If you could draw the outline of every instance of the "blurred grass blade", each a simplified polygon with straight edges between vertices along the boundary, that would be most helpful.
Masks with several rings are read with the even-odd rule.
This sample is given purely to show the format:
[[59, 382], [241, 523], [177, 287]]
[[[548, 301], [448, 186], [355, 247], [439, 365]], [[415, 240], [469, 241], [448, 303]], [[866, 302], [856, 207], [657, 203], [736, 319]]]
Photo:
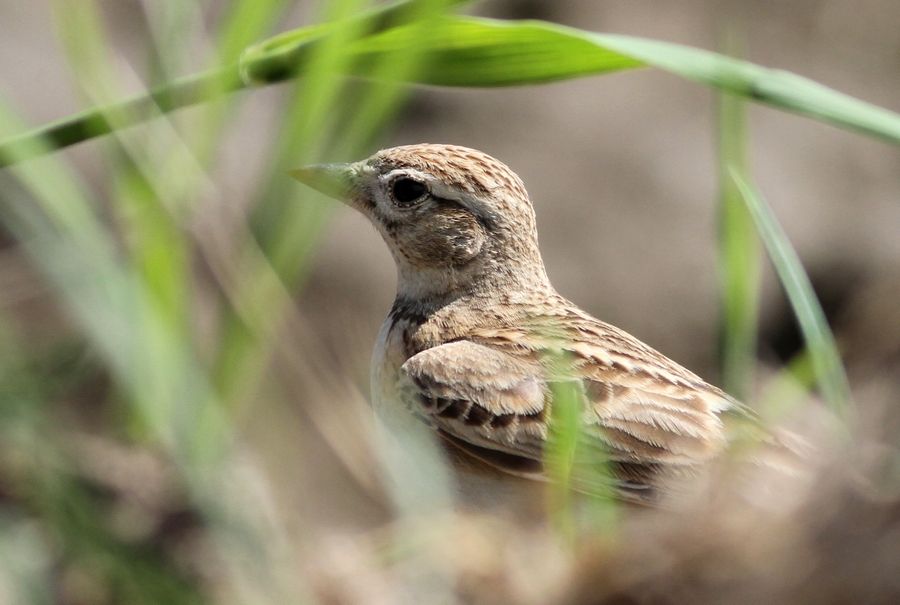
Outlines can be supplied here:
[[718, 217], [718, 263], [720, 298], [720, 316], [719, 341], [723, 388], [739, 399], [747, 400], [752, 383], [755, 363], [759, 289], [760, 285], [760, 247], [753, 220], [742, 200], [731, 172], [746, 175], [746, 123], [743, 99], [730, 93], [722, 92], [718, 96], [718, 166], [719, 192]]
[[544, 460], [551, 483], [548, 494], [551, 515], [557, 530], [568, 543], [575, 539], [575, 524], [573, 496], [573, 472], [581, 427], [581, 415], [582, 399], [577, 383], [570, 381], [558, 381], [552, 383], [552, 401], [550, 429]]
[[[256, 491], [238, 493], [235, 476], [245, 464], [233, 446], [234, 426], [216, 402], [192, 346], [189, 333], [167, 321], [148, 284], [138, 270], [121, 259], [113, 232], [99, 215], [85, 185], [56, 157], [47, 157], [0, 172], [0, 219], [56, 291], [68, 314], [99, 353], [132, 409], [140, 414], [154, 444], [162, 448], [176, 466], [191, 502], [199, 509], [213, 540], [226, 546], [217, 549], [224, 580], [231, 587], [252, 576], [254, 586], [273, 592], [287, 591], [276, 563], [284, 560], [282, 538], [266, 529], [265, 502]], [[36, 495], [54, 505], [68, 506], [69, 489]], [[0, 131], [8, 130], [18, 121], [0, 104]], [[139, 553], [122, 553], [111, 570], [128, 567]], [[143, 590], [150, 602], [180, 602], [172, 597], [158, 596], [156, 590]], [[298, 602], [293, 598], [264, 601], [245, 598], [241, 602]], [[160, 583], [153, 578], [134, 583]], [[28, 144], [41, 145], [40, 138]], [[62, 525], [64, 518], [52, 521]]]
[[246, 47], [253, 42], [259, 33], [267, 31], [276, 22], [278, 15], [291, 5], [291, 0], [239, 0], [230, 4], [229, 12], [219, 30], [217, 45], [220, 59], [229, 64], [237, 60]]
[[763, 390], [758, 397], [756, 408], [762, 418], [772, 427], [778, 424], [801, 403], [809, 400], [809, 394], [816, 386], [816, 377], [809, 349], [803, 349], [787, 362], [775, 376], [768, 380]]
[[[217, 23], [218, 32], [211, 32], [211, 40], [204, 39], [204, 48], [217, 64], [233, 65], [247, 46], [269, 33], [291, 0], [236, 0], [229, 3], [227, 11]], [[156, 71], [173, 74], [182, 72], [182, 66], [196, 65], [198, 61], [195, 49], [171, 41], [184, 39], [189, 28], [202, 29], [203, 7], [178, 0], [168, 0], [164, 3], [146, 2], [144, 7], [155, 42], [156, 59], [160, 64]], [[193, 153], [196, 163], [202, 167], [207, 167], [219, 147], [218, 142], [227, 130], [223, 126], [234, 113], [242, 97], [234, 96], [226, 103], [208, 103], [204, 112], [196, 112], [190, 121], [178, 123], [179, 134]], [[207, 90], [197, 87], [198, 98], [216, 99], [229, 91], [232, 84], [229, 79], [212, 77], [206, 82]], [[162, 169], [164, 175], [181, 173], [182, 159], [172, 153], [168, 162]], [[199, 185], [200, 179], [185, 177], [186, 181]]]
[[796, 253], [770, 208], [752, 187], [734, 170], [731, 174], [744, 202], [752, 215], [758, 231], [788, 297], [805, 339], [816, 380], [826, 402], [846, 420], [850, 412], [851, 395], [846, 375], [835, 340], [809, 280]]
[[[180, 191], [167, 176], [176, 174], [189, 179], [190, 153], [177, 154], [176, 137], [166, 137], [161, 128], [166, 124], [155, 123], [149, 140], [167, 143], [164, 151], [143, 140], [138, 142], [118, 131], [111, 144], [103, 147], [110, 171], [115, 177], [113, 181], [114, 194], [119, 203], [113, 208], [128, 234], [128, 255], [135, 275], [150, 296], [161, 319], [176, 333], [187, 325], [188, 295], [188, 275], [186, 242], [180, 237], [176, 208], [182, 205]], [[99, 6], [95, 0], [85, 0], [75, 3], [56, 1], [53, 6], [60, 38], [64, 44], [70, 67], [84, 95], [101, 106], [118, 95], [122, 87], [118, 80], [106, 26]], [[178, 161], [181, 169], [178, 173], [162, 170], [161, 164], [170, 159]]]
[[[183, 77], [155, 88], [146, 94], [136, 96], [108, 106], [90, 109], [21, 134], [0, 140], [0, 168], [29, 159], [37, 154], [60, 149], [148, 120], [152, 116], [214, 99], [221, 95], [262, 83], [269, 84], [287, 80], [302, 72], [309, 58], [314, 55], [317, 44], [331, 29], [326, 25], [315, 25], [291, 31], [249, 48], [246, 56], [242, 61]], [[416, 6], [432, 0], [408, 0], [372, 9], [355, 17], [360, 30], [375, 32], [395, 27], [416, 16]], [[460, 5], [469, 0], [446, 0], [449, 6]], [[30, 144], [37, 139], [43, 140], [45, 144], [38, 146]], [[253, 70], [247, 72], [248, 64]]]
[[364, 33], [359, 19], [349, 18], [360, 10], [363, 0], [343, 0], [329, 4], [324, 16], [329, 22], [314, 29], [328, 28], [330, 34], [311, 50], [306, 61], [305, 80], [296, 85], [279, 129], [278, 139], [268, 160], [263, 190], [258, 193], [250, 219], [252, 234], [248, 233], [242, 255], [246, 266], [241, 273], [242, 282], [235, 287], [235, 300], [231, 301], [233, 312], [224, 314], [213, 375], [217, 389], [226, 401], [239, 401], [251, 389], [262, 368], [274, 333], [291, 298], [286, 291], [306, 265], [306, 260], [314, 248], [329, 205], [310, 203], [298, 204], [294, 198], [296, 190], [288, 179], [281, 178], [291, 166], [308, 162], [319, 155], [339, 116], [335, 106], [345, 83], [334, 75], [348, 58], [343, 48]]
[[411, 91], [403, 82], [418, 80], [429, 67], [427, 58], [432, 47], [434, 26], [453, 4], [452, 0], [424, 0], [410, 8], [411, 21], [408, 28], [419, 42], [413, 53], [406, 49], [392, 54], [385, 54], [380, 64], [376, 65], [370, 75], [371, 80], [364, 88], [364, 93], [348, 112], [351, 118], [345, 130], [354, 135], [348, 139], [340, 139], [341, 143], [335, 146], [335, 157], [343, 158], [353, 155], [353, 148], [365, 148], [373, 141], [377, 133], [388, 125], [402, 102], [408, 97]]
[[[290, 299], [282, 293], [295, 286], [305, 273], [324, 221], [333, 206], [330, 202], [307, 198], [301, 205], [296, 198], [300, 190], [288, 179], [282, 178], [290, 167], [321, 160], [323, 154], [344, 158], [356, 157], [399, 107], [407, 90], [392, 80], [407, 79], [422, 66], [422, 47], [408, 48], [402, 58], [387, 52], [372, 67], [374, 72], [385, 75], [376, 82], [358, 83], [347, 95], [347, 80], [335, 77], [336, 72], [345, 70], [350, 57], [345, 51], [358, 37], [367, 33], [359, 20], [346, 18], [360, 9], [357, 2], [332, 3], [325, 18], [332, 20], [324, 26], [332, 33], [307, 53], [305, 77], [299, 82], [281, 126], [277, 146], [269, 162], [267, 185], [255, 204], [251, 222], [253, 237], [247, 242], [243, 253], [246, 282], [237, 287], [238, 299], [232, 301], [235, 312], [224, 316], [215, 374], [220, 393], [228, 400], [240, 400], [243, 393], [252, 386], [265, 356], [262, 350], [271, 345], [269, 336], [278, 324]], [[412, 18], [424, 41], [433, 20], [454, 3], [447, 0], [421, 0], [409, 7], [405, 18]], [[307, 39], [307, 32], [293, 32], [265, 45], [267, 49], [278, 47], [278, 52], [291, 53], [297, 43]]]
[[585, 397], [584, 386], [580, 381], [571, 379], [572, 360], [557, 352], [549, 358], [554, 378], [549, 381], [552, 399], [550, 407], [550, 421], [543, 461], [550, 484], [548, 488], [548, 503], [550, 516], [563, 541], [573, 547], [581, 531], [610, 538], [618, 524], [617, 481], [610, 468], [608, 451], [589, 436], [585, 419], [593, 416]]

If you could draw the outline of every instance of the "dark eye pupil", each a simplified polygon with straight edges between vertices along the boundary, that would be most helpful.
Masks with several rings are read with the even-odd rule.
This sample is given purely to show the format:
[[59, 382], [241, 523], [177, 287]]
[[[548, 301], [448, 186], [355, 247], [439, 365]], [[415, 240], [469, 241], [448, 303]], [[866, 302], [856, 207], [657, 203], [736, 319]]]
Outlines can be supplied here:
[[394, 182], [392, 186], [392, 190], [393, 196], [397, 203], [403, 205], [411, 204], [424, 196], [427, 192], [426, 186], [422, 183], [413, 179], [407, 178], [401, 178]]

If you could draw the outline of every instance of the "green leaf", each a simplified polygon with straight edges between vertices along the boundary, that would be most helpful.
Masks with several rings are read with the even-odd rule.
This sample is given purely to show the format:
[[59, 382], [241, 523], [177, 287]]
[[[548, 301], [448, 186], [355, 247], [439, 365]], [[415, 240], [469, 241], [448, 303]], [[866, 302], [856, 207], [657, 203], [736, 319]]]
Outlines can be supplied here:
[[752, 100], [876, 137], [896, 144], [900, 142], [900, 115], [839, 92], [801, 76], [786, 71], [767, 68], [704, 50], [658, 41], [615, 35], [593, 35], [595, 41], [602, 46], [685, 78], [728, 91]]
[[423, 37], [411, 26], [398, 27], [359, 41], [350, 49], [361, 58], [353, 67], [353, 73], [363, 76], [368, 74], [370, 64], [386, 53], [395, 53], [405, 49], [409, 52], [429, 52], [426, 69], [413, 81], [424, 84], [464, 87], [490, 87], [533, 84], [622, 70], [642, 66], [642, 62], [619, 52], [601, 47], [591, 39], [594, 34], [538, 21], [504, 21], [466, 17], [447, 17], [434, 24], [428, 37]]
[[386, 50], [405, 46], [413, 50], [428, 46], [432, 53], [430, 67], [417, 82], [448, 86], [504, 86], [540, 83], [643, 66], [652, 66], [690, 80], [727, 91], [739, 96], [900, 144], [900, 115], [854, 98], [792, 73], [764, 67], [709, 51], [666, 42], [621, 35], [595, 33], [540, 21], [503, 21], [471, 17], [447, 17], [426, 40], [410, 35], [407, 27], [395, 28], [359, 42], [354, 49], [364, 59], [353, 72], [365, 76], [368, 59]]
[[722, 372], [722, 384], [727, 391], [739, 399], [746, 399], [750, 392], [756, 360], [757, 333], [760, 279], [760, 245], [753, 220], [743, 202], [731, 175], [733, 171], [743, 175], [747, 174], [745, 102], [740, 97], [724, 92], [718, 95], [718, 175], [719, 185], [718, 222], [718, 263], [720, 302], [719, 342]]

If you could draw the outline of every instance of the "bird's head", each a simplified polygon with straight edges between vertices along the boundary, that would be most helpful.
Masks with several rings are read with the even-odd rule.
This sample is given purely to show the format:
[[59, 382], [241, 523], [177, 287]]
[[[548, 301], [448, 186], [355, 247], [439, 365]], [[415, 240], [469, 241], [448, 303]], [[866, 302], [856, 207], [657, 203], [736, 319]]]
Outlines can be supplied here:
[[542, 286], [547, 281], [538, 249], [534, 210], [520, 178], [501, 162], [479, 151], [451, 145], [420, 144], [386, 149], [356, 163], [313, 165], [293, 171], [292, 175], [302, 182], [357, 209], [369, 218], [385, 239], [397, 264], [401, 294], [418, 295], [450, 293], [454, 290], [519, 286]]

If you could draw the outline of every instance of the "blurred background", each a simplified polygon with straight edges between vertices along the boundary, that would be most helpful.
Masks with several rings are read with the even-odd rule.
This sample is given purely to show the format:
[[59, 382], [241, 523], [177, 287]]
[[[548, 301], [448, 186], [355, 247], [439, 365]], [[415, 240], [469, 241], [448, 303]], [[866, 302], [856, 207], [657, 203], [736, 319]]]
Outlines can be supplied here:
[[[288, 179], [284, 169], [313, 160], [357, 160], [382, 147], [420, 142], [451, 143], [480, 149], [505, 162], [522, 177], [535, 205], [544, 260], [556, 289], [599, 318], [622, 327], [714, 383], [721, 380], [718, 346], [716, 96], [708, 89], [654, 70], [638, 70], [525, 88], [463, 89], [415, 87], [394, 114], [345, 147], [340, 123], [304, 125], [303, 115], [330, 122], [353, 119], [344, 97], [377, 94], [358, 81], [335, 93], [341, 113], [335, 121], [292, 83], [242, 92], [229, 101], [191, 108], [110, 139], [87, 142], [57, 154], [71, 168], [118, 251], [152, 239], [137, 269], [179, 255], [184, 274], [169, 293], [184, 300], [191, 353], [171, 353], [166, 344], [122, 363], [178, 365], [195, 356], [210, 361], [212, 390], [227, 393], [224, 405], [200, 406], [176, 421], [155, 417], [154, 396], [178, 416], [179, 396], [140, 372], [116, 369], [117, 336], [128, 332], [130, 316], [104, 318], [73, 306], [58, 278], [59, 256], [43, 266], [13, 225], [0, 234], [0, 310], [2, 314], [0, 468], [0, 603], [237, 602], [613, 602], [617, 591], [636, 602], [715, 602], [716, 591], [657, 593], [645, 590], [644, 577], [596, 588], [597, 568], [629, 570], [628, 559], [685, 537], [664, 523], [634, 531], [658, 536], [621, 558], [599, 546], [577, 556], [555, 551], [543, 531], [459, 519], [446, 527], [421, 529], [418, 517], [400, 515], [382, 479], [367, 401], [369, 355], [395, 290], [394, 266], [386, 248], [363, 218], [318, 198]], [[841, 346], [862, 424], [882, 446], [897, 445], [900, 375], [900, 150], [887, 144], [766, 107], [748, 106], [748, 161], [756, 183], [774, 209], [806, 267]], [[506, 19], [537, 18], [588, 30], [635, 35], [719, 50], [726, 30], [734, 33], [742, 57], [759, 64], [789, 70], [885, 108], [900, 111], [900, 3], [884, 0], [636, 3], [632, 2], [500, 0], [477, 3], [470, 12]], [[66, 1], [0, 2], [0, 96], [27, 125], [38, 125], [215, 64], [214, 41], [233, 6], [223, 1], [104, 0], [92, 3], [105, 31], [106, 75], [77, 71], [99, 58], [80, 37], [93, 35]], [[841, 543], [847, 560], [882, 543], [869, 573], [819, 586], [837, 602], [853, 600], [858, 583], [892, 574], [879, 564], [900, 555], [896, 482], [886, 508], [875, 514], [863, 503], [807, 517], [823, 553]], [[771, 270], [765, 264], [760, 305], [756, 392], [804, 347], [791, 310]], [[255, 230], [283, 229], [271, 280], [248, 296], [240, 289], [248, 224]], [[296, 0], [244, 42], [321, 20], [337, 7]], [[727, 576], [722, 582], [735, 601], [792, 593], [798, 603], [823, 595], [785, 577], [756, 592]], [[689, 554], [654, 571], [670, 581], [692, 563], [706, 571], [726, 546], [698, 541]], [[782, 543], [728, 560], [733, 569], [758, 571], [759, 559], [788, 555]], [[428, 556], [413, 563], [403, 557], [431, 532], [456, 546], [422, 547]], [[239, 327], [223, 328], [224, 300], [250, 314]], [[73, 266], [65, 288], [99, 277], [92, 266]], [[247, 357], [222, 358], [221, 342], [242, 342]], [[414, 527], [398, 545], [385, 536], [404, 523]], [[844, 485], [829, 484], [820, 491], [843, 503]], [[860, 531], [849, 537], [835, 529], [844, 518]], [[3, 180], [4, 196], [22, 197], [15, 184]], [[158, 208], [171, 210], [176, 220], [158, 220]], [[206, 390], [191, 385], [184, 390], [203, 400]], [[204, 148], [204, 132], [215, 132], [215, 144]], [[178, 437], [199, 427], [202, 439]], [[174, 373], [189, 384], [195, 375]]]

